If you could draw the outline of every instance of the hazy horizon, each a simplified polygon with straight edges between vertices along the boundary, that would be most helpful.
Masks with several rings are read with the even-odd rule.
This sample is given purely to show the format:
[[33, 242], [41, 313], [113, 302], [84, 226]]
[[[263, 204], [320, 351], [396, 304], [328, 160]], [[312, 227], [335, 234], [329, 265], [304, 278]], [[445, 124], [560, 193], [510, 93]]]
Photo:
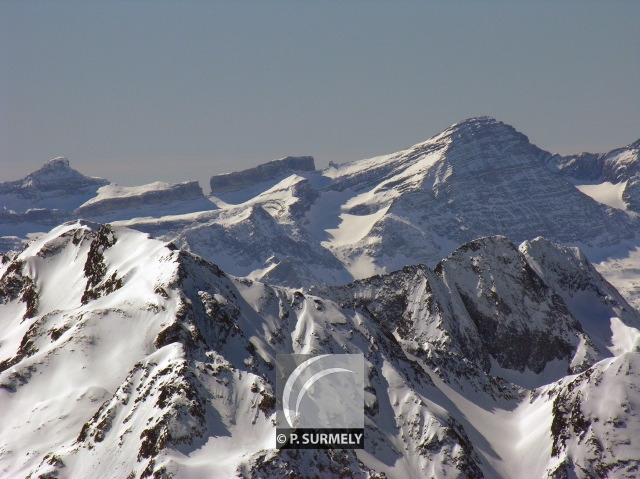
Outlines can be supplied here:
[[57, 1], [0, 2], [0, 181], [19, 179], [58, 155], [69, 158], [72, 168], [125, 186], [161, 181], [199, 180], [206, 191], [210, 175], [246, 168], [289, 155], [313, 155], [318, 167], [391, 153], [428, 139], [454, 123], [486, 114], [513, 126], [539, 147], [554, 153], [605, 152], [640, 139], [640, 29], [640, 2], [584, 2], [412, 2], [255, 2], [87, 2]]

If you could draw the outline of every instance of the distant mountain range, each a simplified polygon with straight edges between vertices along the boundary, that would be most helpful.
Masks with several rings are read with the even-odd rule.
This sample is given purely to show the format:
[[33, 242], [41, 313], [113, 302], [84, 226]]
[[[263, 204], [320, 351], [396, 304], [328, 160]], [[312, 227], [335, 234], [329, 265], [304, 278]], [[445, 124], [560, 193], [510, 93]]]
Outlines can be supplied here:
[[[505, 235], [517, 243], [540, 235], [562, 244], [581, 246], [591, 260], [599, 262], [622, 247], [637, 244], [639, 221], [634, 189], [640, 174], [638, 142], [604, 155], [557, 156], [541, 150], [513, 128], [492, 118], [480, 117], [457, 124], [429, 140], [401, 152], [315, 171], [311, 157], [281, 159], [246, 171], [211, 177], [214, 196], [207, 199], [194, 181], [175, 185], [159, 183], [127, 188], [107, 184], [106, 180], [85, 177], [71, 168], [65, 159], [55, 159], [22, 180], [0, 184], [0, 199], [6, 210], [0, 217], [0, 229], [7, 249], [29, 233], [47, 230], [65, 220], [81, 218], [123, 224], [171, 241], [223, 267], [229, 273], [289, 286], [307, 286], [321, 283], [338, 284], [420, 263], [432, 265], [461, 244], [482, 236]], [[618, 209], [598, 200], [598, 186], [618, 185]]]
[[[196, 182], [120, 187], [71, 169], [66, 159], [55, 159], [22, 180], [0, 183], [0, 228], [5, 252], [0, 262], [0, 477], [319, 477], [389, 478], [430, 477], [503, 478], [638, 477], [640, 425], [640, 303], [639, 142], [601, 155], [558, 156], [539, 149], [513, 128], [486, 116], [457, 124], [429, 140], [397, 153], [316, 170], [311, 157], [291, 157], [211, 179], [212, 196], [206, 197]], [[275, 355], [293, 353], [362, 353], [365, 358], [365, 450], [275, 450]]]

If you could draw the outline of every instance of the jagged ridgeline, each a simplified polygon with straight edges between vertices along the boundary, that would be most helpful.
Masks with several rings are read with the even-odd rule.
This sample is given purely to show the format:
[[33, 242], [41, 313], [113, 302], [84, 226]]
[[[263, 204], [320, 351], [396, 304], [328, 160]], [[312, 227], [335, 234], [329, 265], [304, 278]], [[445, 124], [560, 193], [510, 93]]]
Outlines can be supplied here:
[[[637, 477], [640, 453], [635, 439], [640, 431], [640, 360], [638, 350], [640, 315], [601, 277], [581, 252], [538, 237], [516, 247], [504, 236], [483, 237], [465, 244], [432, 267], [417, 265], [340, 286], [319, 286], [305, 291], [234, 277], [201, 257], [129, 228], [81, 221], [67, 223], [31, 242], [23, 252], [3, 255], [0, 268], [0, 410], [0, 475], [7, 477], [266, 477], [373, 478], [442, 477], [485, 478]], [[291, 353], [362, 353], [365, 358], [365, 449], [360, 451], [275, 450], [275, 355]]]

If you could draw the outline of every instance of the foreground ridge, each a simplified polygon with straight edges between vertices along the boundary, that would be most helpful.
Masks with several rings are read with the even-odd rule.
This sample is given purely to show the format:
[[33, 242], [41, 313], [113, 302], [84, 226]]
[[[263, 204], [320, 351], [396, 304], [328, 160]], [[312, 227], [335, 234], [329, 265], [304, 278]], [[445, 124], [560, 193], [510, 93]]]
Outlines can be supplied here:
[[[0, 346], [0, 472], [11, 477], [234, 477], [382, 477], [550, 477], [635, 476], [640, 454], [632, 439], [640, 433], [638, 378], [640, 315], [592, 267], [581, 252], [538, 237], [516, 248], [505, 236], [483, 237], [464, 244], [432, 268], [420, 265], [338, 286], [318, 286], [305, 291], [236, 278], [198, 256], [128, 228], [82, 221], [64, 224], [31, 243], [23, 252], [4, 255], [0, 269], [1, 327]], [[362, 353], [365, 358], [365, 447], [364, 451], [275, 450], [275, 354], [290, 353]]]

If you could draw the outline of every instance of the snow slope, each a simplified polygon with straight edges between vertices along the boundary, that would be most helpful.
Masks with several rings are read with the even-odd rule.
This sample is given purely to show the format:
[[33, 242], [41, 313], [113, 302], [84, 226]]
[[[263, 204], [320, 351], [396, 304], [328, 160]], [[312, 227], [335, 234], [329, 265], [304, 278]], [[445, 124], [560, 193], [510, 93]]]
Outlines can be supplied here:
[[98, 219], [102, 221], [139, 217], [159, 217], [169, 214], [176, 214], [202, 210], [216, 209], [214, 205], [205, 198], [197, 181], [190, 181], [176, 184], [157, 182], [146, 185], [131, 187], [124, 187], [114, 184], [106, 185], [98, 190], [97, 195], [78, 207], [74, 212], [75, 217]]
[[623, 211], [627, 210], [627, 206], [623, 199], [623, 195], [626, 187], [627, 182], [615, 184], [608, 182], [597, 184], [590, 184], [576, 185], [576, 188], [583, 193], [601, 203]]

